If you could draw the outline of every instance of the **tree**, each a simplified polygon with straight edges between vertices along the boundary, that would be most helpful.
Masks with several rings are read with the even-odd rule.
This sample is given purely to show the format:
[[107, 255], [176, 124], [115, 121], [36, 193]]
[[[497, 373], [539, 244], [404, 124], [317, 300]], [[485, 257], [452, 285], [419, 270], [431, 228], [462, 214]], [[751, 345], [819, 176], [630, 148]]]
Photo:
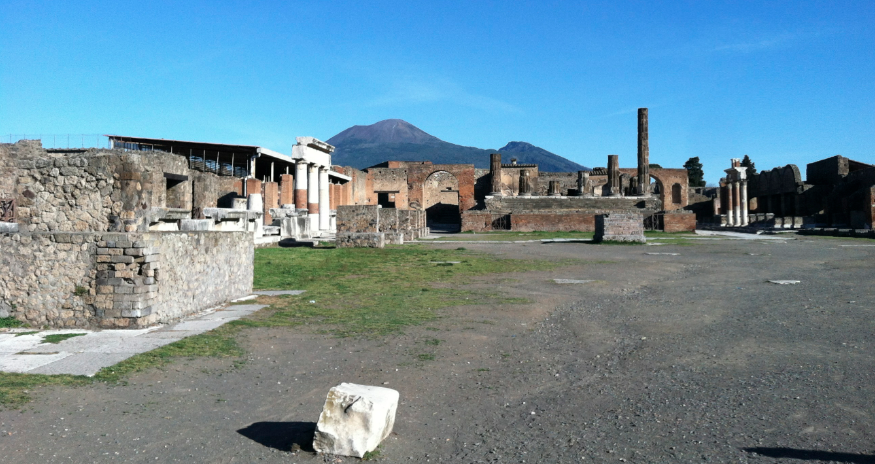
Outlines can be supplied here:
[[690, 187], [704, 187], [706, 184], [704, 178], [703, 166], [698, 157], [691, 157], [683, 166], [688, 172], [688, 181]]
[[741, 166], [746, 167], [746, 178], [749, 179], [757, 173], [754, 162], [750, 158], [747, 154], [746, 154], [741, 162]]

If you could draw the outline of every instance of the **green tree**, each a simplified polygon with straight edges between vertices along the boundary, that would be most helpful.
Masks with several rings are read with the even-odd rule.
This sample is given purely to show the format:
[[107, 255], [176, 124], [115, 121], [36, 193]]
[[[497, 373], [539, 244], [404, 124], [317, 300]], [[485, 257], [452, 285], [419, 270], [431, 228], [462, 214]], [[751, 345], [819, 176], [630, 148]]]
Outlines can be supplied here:
[[746, 177], [749, 179], [757, 173], [754, 162], [750, 158], [747, 154], [746, 154], [741, 162], [741, 166], [746, 167]]
[[704, 179], [703, 165], [700, 161], [699, 157], [691, 157], [683, 166], [688, 171], [689, 187], [704, 187], [706, 183]]

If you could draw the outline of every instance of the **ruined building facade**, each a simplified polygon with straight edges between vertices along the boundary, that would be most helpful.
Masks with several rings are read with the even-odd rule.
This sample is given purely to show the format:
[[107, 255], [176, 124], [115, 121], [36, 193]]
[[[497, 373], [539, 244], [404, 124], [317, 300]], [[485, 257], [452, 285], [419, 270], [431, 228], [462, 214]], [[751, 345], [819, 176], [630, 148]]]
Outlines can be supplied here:
[[760, 172], [748, 178], [738, 159], [731, 160], [732, 166], [727, 170], [728, 176], [720, 181], [719, 194], [711, 201], [713, 206], [713, 222], [725, 226], [747, 226], [786, 228], [830, 227], [860, 229], [875, 229], [875, 166], [859, 162], [838, 155], [806, 165], [805, 181], [798, 167], [792, 164]]

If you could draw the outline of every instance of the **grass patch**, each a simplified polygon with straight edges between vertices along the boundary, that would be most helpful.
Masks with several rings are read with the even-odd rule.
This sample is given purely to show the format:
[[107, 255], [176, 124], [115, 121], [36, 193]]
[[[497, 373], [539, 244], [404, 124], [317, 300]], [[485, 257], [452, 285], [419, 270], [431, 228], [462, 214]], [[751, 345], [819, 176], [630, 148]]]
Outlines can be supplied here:
[[421, 361], [431, 361], [435, 360], [435, 355], [430, 353], [424, 353], [417, 355], [417, 359]]
[[139, 354], [117, 364], [103, 369], [96, 374], [94, 378], [101, 381], [116, 382], [130, 374], [152, 368], [161, 367], [171, 362], [174, 358], [187, 357], [238, 357], [244, 354], [233, 336], [239, 329], [239, 325], [230, 322], [214, 330], [180, 340], [148, 352]]
[[16, 407], [31, 401], [30, 393], [36, 387], [57, 385], [64, 386], [74, 386], [85, 385], [91, 383], [93, 379], [83, 376], [60, 375], [23, 374], [13, 373], [0, 373], [0, 404], [9, 407]]
[[434, 338], [433, 339], [429, 339], [424, 342], [426, 345], [435, 346], [439, 346], [442, 341], [442, 340]]
[[87, 335], [84, 333], [67, 333], [65, 334], [53, 334], [47, 335], [43, 337], [43, 343], [50, 343], [57, 344], [63, 341], [74, 337]]
[[20, 321], [12, 317], [6, 317], [4, 318], [0, 318], [0, 328], [15, 328], [22, 327], [25, 325]]
[[28, 335], [38, 334], [40, 332], [38, 331], [26, 331], [28, 332], [24, 332], [16, 333], [15, 336], [16, 337]]
[[[307, 291], [299, 296], [260, 298], [259, 302], [268, 303], [272, 307], [236, 323], [251, 326], [293, 326], [317, 324], [327, 326], [326, 331], [337, 336], [358, 336], [375, 337], [399, 332], [406, 326], [422, 324], [437, 318], [439, 309], [452, 306], [491, 303], [513, 304], [518, 301], [494, 293], [458, 289], [473, 277], [487, 274], [556, 268], [557, 262], [508, 260], [466, 250], [443, 250], [411, 246], [383, 249], [351, 248], [329, 249], [293, 248], [265, 248], [256, 250], [254, 287], [260, 289], [299, 289]], [[453, 266], [434, 266], [433, 261], [460, 261]]]

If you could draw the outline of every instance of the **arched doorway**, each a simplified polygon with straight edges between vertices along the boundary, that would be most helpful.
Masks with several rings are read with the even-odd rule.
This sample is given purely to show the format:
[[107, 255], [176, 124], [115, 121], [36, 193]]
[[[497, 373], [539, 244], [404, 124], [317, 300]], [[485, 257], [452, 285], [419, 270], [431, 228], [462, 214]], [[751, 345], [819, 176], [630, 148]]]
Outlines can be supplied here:
[[424, 202], [423, 207], [426, 212], [427, 226], [436, 230], [457, 231], [461, 224], [459, 201], [459, 181], [454, 175], [446, 171], [437, 171], [430, 174], [426, 179], [423, 186], [423, 196]]

